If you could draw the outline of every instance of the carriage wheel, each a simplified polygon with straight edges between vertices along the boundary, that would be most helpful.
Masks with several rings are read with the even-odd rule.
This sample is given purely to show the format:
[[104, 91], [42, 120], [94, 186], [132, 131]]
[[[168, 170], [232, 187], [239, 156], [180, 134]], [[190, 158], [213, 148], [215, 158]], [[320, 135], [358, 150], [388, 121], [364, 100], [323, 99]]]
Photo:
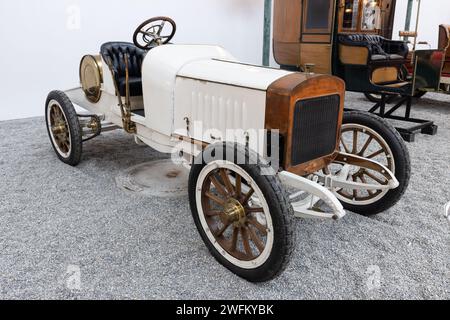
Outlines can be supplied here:
[[63, 92], [57, 91], [53, 91], [48, 96], [46, 104], [46, 121], [48, 134], [53, 147], [59, 159], [63, 162], [72, 166], [78, 165], [81, 159], [82, 149], [82, 137], [80, 125], [74, 106]]
[[[343, 123], [341, 141], [341, 151], [363, 157], [380, 163], [394, 173], [400, 184], [398, 188], [391, 190], [348, 190], [344, 189], [336, 190], [336, 195], [346, 209], [364, 215], [374, 215], [389, 209], [399, 201], [408, 188], [411, 172], [411, 166], [409, 153], [403, 140], [396, 130], [386, 121], [374, 115], [362, 112], [353, 111], [345, 113]], [[358, 167], [335, 165], [330, 170], [337, 174], [344, 172], [349, 181], [375, 185], [388, 185], [388, 180], [378, 172]]]
[[[261, 175], [261, 165], [245, 164], [239, 165], [234, 161], [228, 161], [217, 158], [202, 164], [193, 166], [190, 178], [190, 189], [191, 207], [195, 223], [206, 245], [216, 259], [225, 266], [238, 275], [252, 282], [259, 282], [271, 280], [282, 272], [286, 267], [290, 259], [294, 243], [293, 236], [294, 217], [291, 205], [276, 176], [267, 176]], [[224, 148], [224, 152], [233, 150], [233, 145], [220, 145], [211, 148]], [[247, 151], [235, 147], [238, 153]], [[236, 159], [243, 159], [239, 155]]]

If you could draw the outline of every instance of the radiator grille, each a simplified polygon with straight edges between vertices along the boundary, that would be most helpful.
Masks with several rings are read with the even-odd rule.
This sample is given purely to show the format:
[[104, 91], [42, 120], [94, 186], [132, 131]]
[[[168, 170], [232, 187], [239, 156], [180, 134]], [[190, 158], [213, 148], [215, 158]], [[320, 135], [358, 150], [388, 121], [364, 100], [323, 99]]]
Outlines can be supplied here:
[[292, 144], [292, 165], [295, 166], [332, 154], [336, 148], [337, 134], [340, 106], [340, 95], [333, 95], [317, 98], [298, 101], [295, 105]]

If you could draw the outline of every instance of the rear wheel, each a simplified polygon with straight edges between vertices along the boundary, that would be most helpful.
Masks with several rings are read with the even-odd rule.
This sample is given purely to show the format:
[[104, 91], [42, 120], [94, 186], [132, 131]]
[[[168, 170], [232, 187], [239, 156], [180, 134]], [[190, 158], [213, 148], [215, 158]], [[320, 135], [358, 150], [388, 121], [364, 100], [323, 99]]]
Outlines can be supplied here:
[[[229, 144], [219, 144], [207, 148], [206, 153], [214, 155], [207, 161], [193, 165], [190, 177], [189, 190], [191, 207], [194, 220], [202, 238], [211, 253], [220, 263], [239, 276], [251, 282], [262, 282], [271, 280], [280, 274], [286, 267], [290, 259], [294, 245], [294, 216], [292, 207], [276, 175], [265, 176], [262, 171], [265, 166], [249, 159], [258, 159], [257, 155], [237, 145]], [[219, 155], [234, 154], [235, 156], [230, 162]], [[237, 159], [245, 159], [244, 164], [237, 164]]]
[[[336, 195], [343, 204], [346, 209], [363, 215], [374, 215], [389, 209], [397, 203], [406, 191], [409, 184], [411, 172], [411, 167], [410, 156], [405, 143], [395, 128], [383, 119], [377, 116], [363, 112], [354, 111], [345, 113], [342, 130], [341, 145], [341, 151], [346, 153], [353, 154], [378, 162], [394, 173], [400, 184], [399, 187], [393, 190], [357, 190], [359, 191], [341, 189], [336, 191]], [[343, 167], [333, 169], [341, 172], [345, 170], [349, 181], [367, 184], [384, 185], [388, 183], [387, 179], [378, 173], [367, 169]]]
[[58, 91], [54, 91], [49, 94], [46, 103], [46, 121], [48, 134], [53, 147], [59, 159], [68, 165], [75, 166], [80, 163], [82, 152], [82, 136], [80, 124], [74, 107], [65, 93]]

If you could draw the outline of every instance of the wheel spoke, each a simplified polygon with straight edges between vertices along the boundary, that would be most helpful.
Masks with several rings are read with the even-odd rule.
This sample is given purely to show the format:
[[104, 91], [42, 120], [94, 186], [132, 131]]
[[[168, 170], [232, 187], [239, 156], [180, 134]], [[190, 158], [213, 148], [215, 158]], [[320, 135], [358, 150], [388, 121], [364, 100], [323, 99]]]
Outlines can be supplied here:
[[224, 183], [226, 188], [230, 195], [231, 195], [234, 193], [234, 189], [232, 184], [229, 178], [227, 169], [221, 169], [220, 172], [220, 176], [222, 177], [223, 183]]
[[247, 194], [242, 202], [244, 205], [248, 203], [250, 199], [253, 195], [255, 191], [254, 190], [252, 187], [249, 192]]
[[379, 151], [375, 152], [369, 156], [368, 156], [365, 158], [371, 159], [375, 157], [384, 153], [385, 153], [384, 149], [380, 149]]
[[237, 173], [236, 180], [236, 197], [239, 199], [242, 195], [242, 177], [238, 174]]
[[369, 172], [365, 170], [363, 174], [364, 175], [365, 175], [372, 179], [381, 185], [386, 185], [388, 182], [383, 181], [374, 175]]
[[211, 211], [207, 211], [206, 214], [209, 217], [213, 217], [220, 216], [224, 213], [220, 211], [209, 210]]
[[350, 149], [348, 148], [343, 140], [344, 139], [341, 139], [341, 143], [344, 148], [345, 152], [349, 154], [350, 154]]
[[261, 254], [264, 251], [265, 247], [264, 243], [261, 240], [256, 234], [254, 230], [249, 227], [247, 229], [250, 235], [250, 237], [253, 243], [255, 244]]
[[215, 237], [217, 238], [221, 237], [226, 230], [230, 227], [231, 223], [227, 222], [222, 228], [215, 233]]
[[210, 178], [217, 191], [224, 197], [227, 198], [228, 196], [228, 195], [223, 185], [219, 182], [215, 176], [211, 176]]
[[52, 107], [50, 112], [50, 116], [51, 124], [54, 125], [56, 124], [56, 114], [55, 107]]
[[238, 240], [239, 230], [238, 228], [234, 228], [233, 232], [231, 245], [230, 250], [231, 252], [235, 252], [237, 249], [237, 244]]
[[364, 154], [373, 140], [373, 138], [374, 137], [370, 136], [360, 152], [359, 153], [360, 156], [364, 156]]
[[250, 244], [250, 240], [248, 232], [246, 228], [241, 228], [241, 232], [243, 244], [245, 250], [247, 254], [250, 258], [252, 258], [254, 257]]
[[255, 227], [258, 231], [264, 235], [267, 235], [268, 233], [268, 229], [257, 221], [257, 219], [253, 217], [249, 217], [251, 218], [248, 218], [248, 222]]
[[61, 121], [63, 120], [63, 116], [62, 112], [60, 108], [57, 108], [57, 112], [58, 116]]
[[353, 154], [357, 154], [358, 144], [358, 130], [354, 130], [353, 139], [353, 148], [352, 152]]
[[223, 207], [225, 206], [225, 200], [222, 199], [215, 195], [210, 192], [206, 192], [205, 195], [207, 197], [211, 200], [220, 205]]
[[249, 207], [245, 208], [245, 209], [248, 214], [251, 213], [264, 213], [264, 209], [262, 207], [248, 208]]

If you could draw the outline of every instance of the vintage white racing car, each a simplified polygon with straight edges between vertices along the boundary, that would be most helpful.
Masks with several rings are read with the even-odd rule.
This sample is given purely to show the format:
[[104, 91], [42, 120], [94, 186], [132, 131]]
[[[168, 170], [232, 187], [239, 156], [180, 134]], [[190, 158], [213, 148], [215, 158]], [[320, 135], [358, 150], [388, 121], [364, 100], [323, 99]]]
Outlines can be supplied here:
[[[239, 63], [229, 52], [218, 46], [169, 44], [177, 29], [174, 21], [163, 16], [145, 21], [134, 33], [134, 43], [110, 42], [103, 45], [99, 55], [87, 55], [81, 60], [80, 71], [81, 87], [63, 92], [55, 90], [49, 94], [46, 104], [46, 117], [49, 136], [58, 158], [65, 163], [74, 166], [81, 161], [83, 143], [109, 130], [121, 128], [134, 136], [137, 143], [143, 143], [163, 153], [175, 155], [191, 169], [189, 185], [190, 204], [195, 223], [206, 245], [217, 260], [239, 276], [254, 282], [268, 281], [281, 273], [287, 265], [295, 243], [294, 217], [308, 217], [338, 219], [346, 215], [345, 209], [364, 215], [376, 214], [389, 209], [402, 197], [409, 183], [410, 161], [408, 152], [402, 139], [394, 128], [380, 118], [361, 112], [344, 112], [344, 82], [333, 76], [291, 72]], [[74, 105], [85, 109], [88, 113], [77, 113]]]

